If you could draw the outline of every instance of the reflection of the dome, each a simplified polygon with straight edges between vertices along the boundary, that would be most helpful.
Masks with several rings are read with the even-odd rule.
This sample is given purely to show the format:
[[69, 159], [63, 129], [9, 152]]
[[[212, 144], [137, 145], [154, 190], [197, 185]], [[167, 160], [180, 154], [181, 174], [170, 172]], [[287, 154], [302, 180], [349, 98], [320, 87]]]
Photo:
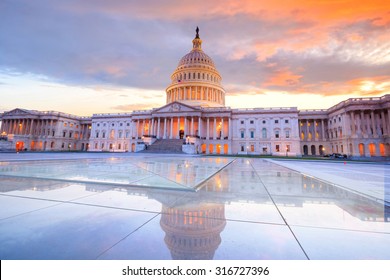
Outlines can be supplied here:
[[216, 250], [221, 242], [220, 234], [223, 230], [226, 224], [224, 213], [224, 204], [205, 203], [200, 205], [189, 205], [174, 207], [163, 206], [160, 224], [166, 235], [164, 240], [171, 253], [172, 259], [212, 259]]

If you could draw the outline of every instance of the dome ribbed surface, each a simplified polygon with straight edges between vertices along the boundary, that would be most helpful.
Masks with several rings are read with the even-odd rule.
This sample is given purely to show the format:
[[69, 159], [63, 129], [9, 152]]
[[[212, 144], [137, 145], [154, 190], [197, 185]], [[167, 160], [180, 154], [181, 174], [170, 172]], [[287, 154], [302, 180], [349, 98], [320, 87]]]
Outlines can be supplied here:
[[192, 51], [181, 58], [177, 67], [186, 66], [198, 66], [203, 64], [204, 65], [210, 66], [215, 69], [215, 65], [212, 59], [206, 54], [202, 51], [196, 50], [192, 50]]

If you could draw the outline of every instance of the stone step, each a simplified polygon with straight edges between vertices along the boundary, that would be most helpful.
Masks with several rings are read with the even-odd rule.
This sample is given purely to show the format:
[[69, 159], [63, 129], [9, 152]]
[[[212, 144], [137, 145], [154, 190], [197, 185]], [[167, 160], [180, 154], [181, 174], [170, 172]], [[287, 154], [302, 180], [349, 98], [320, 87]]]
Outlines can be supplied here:
[[182, 146], [184, 142], [184, 140], [182, 139], [160, 139], [155, 141], [152, 145], [148, 146], [146, 150], [140, 151], [143, 153], [183, 153], [182, 150]]

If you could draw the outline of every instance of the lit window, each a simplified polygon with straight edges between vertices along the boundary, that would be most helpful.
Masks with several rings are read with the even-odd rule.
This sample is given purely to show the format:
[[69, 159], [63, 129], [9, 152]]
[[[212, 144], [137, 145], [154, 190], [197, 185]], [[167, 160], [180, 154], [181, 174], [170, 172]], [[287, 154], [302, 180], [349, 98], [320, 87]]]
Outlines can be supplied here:
[[276, 148], [276, 152], [280, 152], [280, 146], [278, 145], [276, 145], [275, 150]]

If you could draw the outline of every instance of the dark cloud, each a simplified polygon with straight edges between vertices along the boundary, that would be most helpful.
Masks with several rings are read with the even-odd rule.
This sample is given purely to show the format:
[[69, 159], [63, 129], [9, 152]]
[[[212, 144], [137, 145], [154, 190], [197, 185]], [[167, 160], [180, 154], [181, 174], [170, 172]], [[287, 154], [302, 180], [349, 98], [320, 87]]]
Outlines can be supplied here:
[[170, 82], [169, 76], [175, 69], [180, 58], [191, 50], [195, 27], [199, 25], [204, 49], [215, 61], [228, 91], [232, 96], [243, 93], [260, 94], [267, 90], [289, 91], [298, 93], [308, 90], [312, 93], [324, 94], [327, 89], [337, 93], [337, 87], [353, 79], [383, 76], [390, 77], [390, 37], [390, 23], [381, 16], [349, 21], [318, 22], [304, 7], [289, 9], [282, 14], [286, 17], [281, 20], [281, 15], [271, 16], [266, 7], [251, 9], [251, 1], [244, 1], [243, 8], [232, 2], [226, 1], [226, 11], [212, 1], [199, 2], [187, 1], [102, 1], [77, 0], [61, 1], [39, 0], [35, 1], [5, 0], [0, 7], [0, 71], [24, 74], [29, 73], [46, 76], [52, 81], [67, 85], [92, 86], [96, 85], [164, 90]]

